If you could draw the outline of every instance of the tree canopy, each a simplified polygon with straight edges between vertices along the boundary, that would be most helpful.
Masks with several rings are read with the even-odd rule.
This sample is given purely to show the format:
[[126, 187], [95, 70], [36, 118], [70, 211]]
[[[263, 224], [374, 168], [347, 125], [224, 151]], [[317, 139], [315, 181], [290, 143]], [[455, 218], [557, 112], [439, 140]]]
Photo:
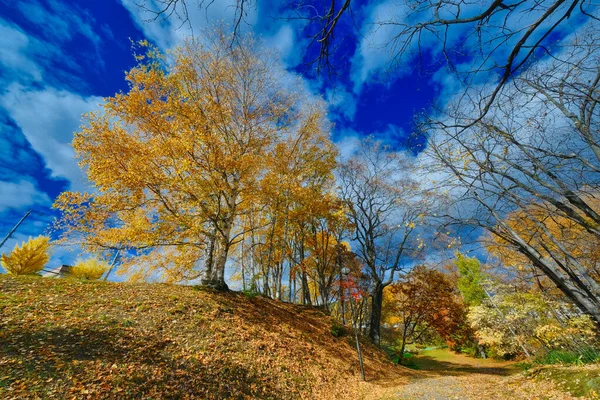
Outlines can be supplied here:
[[[328, 138], [328, 126], [323, 107], [319, 100], [296, 90], [294, 80], [268, 58], [270, 53], [250, 38], [231, 46], [227, 35], [219, 32], [202, 40], [191, 40], [166, 55], [143, 42], [144, 54], [138, 55], [139, 64], [126, 74], [130, 90], [106, 99], [100, 112], [90, 113], [86, 118], [87, 125], [75, 135], [73, 146], [82, 166], [97, 189], [95, 193], [64, 192], [57, 200], [56, 205], [64, 216], [59, 226], [67, 237], [79, 236], [81, 242], [93, 252], [108, 248], [126, 248], [130, 260], [121, 267], [138, 278], [162, 275], [168, 280], [180, 281], [203, 277], [206, 283], [218, 287], [225, 287], [224, 270], [231, 248], [240, 241], [245, 232], [256, 228], [239, 222], [256, 208], [267, 207], [272, 193], [299, 190], [299, 186], [288, 186], [300, 174], [300, 181], [318, 175], [326, 180], [335, 163], [335, 151]], [[282, 179], [281, 173], [297, 174]]]

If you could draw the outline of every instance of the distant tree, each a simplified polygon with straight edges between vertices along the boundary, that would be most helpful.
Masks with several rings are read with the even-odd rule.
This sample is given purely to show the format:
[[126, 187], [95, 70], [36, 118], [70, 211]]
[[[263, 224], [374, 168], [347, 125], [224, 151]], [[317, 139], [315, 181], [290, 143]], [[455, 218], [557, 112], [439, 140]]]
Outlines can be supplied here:
[[91, 258], [84, 260], [78, 260], [74, 266], [69, 270], [69, 274], [77, 278], [88, 280], [96, 280], [101, 278], [103, 274], [107, 271], [109, 267], [107, 263], [103, 261], [99, 260], [95, 258]]
[[466, 257], [462, 254], [458, 253], [455, 261], [454, 262], [458, 270], [458, 288], [462, 296], [465, 303], [470, 306], [478, 305], [487, 297], [484, 289], [482, 285], [484, 278], [481, 269], [481, 265], [478, 259]]
[[346, 204], [348, 217], [354, 228], [353, 238], [357, 247], [355, 251], [362, 261], [371, 280], [371, 316], [369, 328], [369, 336], [375, 343], [379, 343], [382, 304], [384, 288], [393, 282], [395, 277], [403, 270], [405, 260], [409, 257], [414, 257], [421, 249], [418, 235], [419, 227], [434, 205], [436, 197], [416, 180], [416, 171], [413, 163], [407, 156], [392, 152], [380, 142], [367, 138], [362, 141], [356, 155], [341, 165], [339, 169], [340, 197]]
[[407, 345], [418, 341], [428, 332], [433, 330], [441, 337], [448, 340], [459, 330], [466, 317], [465, 308], [460, 300], [450, 279], [442, 272], [422, 266], [417, 266], [407, 274], [403, 281], [390, 285], [386, 290], [385, 321], [399, 332], [400, 337], [399, 341], [400, 345], [399, 352], [402, 358]]
[[469, 352], [473, 355], [477, 354], [483, 358], [486, 357], [485, 349], [476, 336], [476, 332], [472, 328], [466, 318], [466, 314], [468, 307], [478, 306], [488, 298], [483, 284], [486, 276], [482, 273], [481, 264], [477, 258], [472, 257], [467, 257], [462, 254], [457, 252], [454, 263], [458, 271], [457, 287], [465, 305], [465, 311], [462, 328], [457, 333], [456, 338], [456, 347], [463, 351]]
[[35, 238], [31, 238], [26, 242], [22, 242], [19, 246], [18, 243], [9, 254], [2, 254], [1, 259], [2, 267], [6, 269], [10, 274], [17, 275], [34, 275], [41, 271], [48, 262], [50, 257], [50, 250], [51, 246], [49, 237], [43, 236], [39, 236]]

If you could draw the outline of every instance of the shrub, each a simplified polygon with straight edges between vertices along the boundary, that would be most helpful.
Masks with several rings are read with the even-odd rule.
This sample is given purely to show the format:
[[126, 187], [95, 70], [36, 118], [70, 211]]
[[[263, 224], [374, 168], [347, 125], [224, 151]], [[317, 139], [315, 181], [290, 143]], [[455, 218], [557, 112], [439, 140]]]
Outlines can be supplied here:
[[344, 326], [335, 322], [334, 322], [331, 327], [330, 331], [333, 336], [336, 337], [341, 337], [347, 335], [348, 332]]
[[93, 258], [89, 258], [91, 259], [77, 261], [76, 265], [71, 268], [70, 273], [73, 276], [80, 279], [92, 280], [96, 280], [100, 278], [106, 271], [108, 269], [108, 265], [103, 261]]
[[395, 356], [393, 360], [396, 363], [404, 366], [408, 368], [417, 370], [420, 369], [419, 365], [417, 364], [415, 359], [415, 355], [411, 353], [405, 352], [401, 358], [400, 355]]
[[252, 289], [246, 289], [241, 292], [247, 297], [250, 298], [254, 298], [260, 295], [260, 293], [259, 292]]
[[576, 350], [551, 350], [535, 358], [534, 363], [542, 365], [555, 364], [580, 365], [592, 363], [596, 363], [600, 361], [600, 349], [593, 347], [589, 347]]
[[476, 343], [472, 342], [468, 342], [452, 348], [452, 350], [458, 352], [466, 354], [472, 357], [481, 357], [481, 353]]
[[11, 274], [18, 275], [33, 275], [42, 270], [49, 260], [50, 244], [50, 238], [45, 236], [39, 236], [17, 245], [8, 255], [2, 253], [1, 262], [2, 266]]

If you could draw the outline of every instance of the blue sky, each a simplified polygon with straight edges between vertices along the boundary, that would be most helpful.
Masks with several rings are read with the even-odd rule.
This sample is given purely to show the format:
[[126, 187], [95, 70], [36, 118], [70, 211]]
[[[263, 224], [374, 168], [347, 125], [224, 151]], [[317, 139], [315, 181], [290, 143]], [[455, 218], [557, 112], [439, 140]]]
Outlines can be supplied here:
[[[2, 250], [7, 251], [18, 241], [43, 233], [55, 215], [50, 206], [55, 197], [64, 190], [86, 190], [88, 184], [74, 160], [70, 142], [80, 123], [81, 114], [96, 109], [102, 98], [127, 89], [123, 73], [135, 64], [130, 50], [131, 42], [147, 38], [163, 49], [173, 46], [190, 33], [186, 25], [180, 28], [177, 21], [147, 22], [148, 16], [131, 0], [0, 0], [0, 236], [4, 236], [29, 208], [35, 211]], [[312, 55], [304, 52], [307, 42], [301, 22], [282, 18], [291, 15], [290, 10], [282, 9], [279, 1], [265, 0], [249, 11], [242, 29], [261, 36], [269, 46], [279, 49], [284, 64], [290, 70], [304, 75], [308, 86], [330, 101], [330, 117], [336, 123], [332, 136], [343, 152], [349, 152], [358, 137], [373, 134], [393, 144], [396, 149], [403, 149], [412, 130], [413, 114], [426, 111], [435, 99], [446, 98], [458, 89], [453, 77], [431, 55], [436, 53], [436, 45], [425, 41], [426, 69], [410, 61], [390, 74], [386, 72], [388, 53], [381, 48], [393, 32], [374, 28], [371, 22], [396, 12], [396, 1], [354, 2], [356, 30], [349, 19], [344, 20], [338, 35], [345, 38], [342, 49], [334, 60], [342, 76], [331, 81], [305, 68], [304, 63]], [[215, 0], [208, 10], [190, 9], [195, 34], [216, 21], [231, 21], [234, 12], [229, 0]], [[73, 262], [77, 255], [67, 250], [55, 251], [51, 266]], [[574, 20], [570, 29], [574, 29], [580, 22]]]

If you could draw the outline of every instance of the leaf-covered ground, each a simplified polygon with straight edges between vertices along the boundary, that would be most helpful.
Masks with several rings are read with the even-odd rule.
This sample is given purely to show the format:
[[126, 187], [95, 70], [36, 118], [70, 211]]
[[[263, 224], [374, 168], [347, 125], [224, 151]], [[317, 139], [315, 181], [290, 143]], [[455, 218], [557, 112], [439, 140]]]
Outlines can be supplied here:
[[[158, 284], [94, 283], [33, 277], [23, 278], [0, 275], [0, 399], [44, 398], [111, 399], [142, 398], [163, 399], [191, 398], [214, 399], [241, 398], [282, 399], [354, 399], [376, 394], [382, 383], [360, 384], [355, 350], [350, 336], [335, 338], [330, 334], [332, 320], [315, 308], [298, 306], [257, 297], [252, 299], [237, 293], [213, 293], [189, 287]], [[366, 375], [369, 380], [387, 379], [399, 386], [414, 372], [390, 363], [382, 353], [365, 344]]]
[[[564, 367], [548, 366], [525, 375], [513, 363], [476, 359], [453, 353], [447, 350], [424, 351], [415, 361], [419, 369], [419, 376], [411, 380], [409, 384], [399, 387], [391, 398], [407, 399], [508, 399], [512, 400], [531, 399], [575, 399], [574, 395], [590, 398], [598, 398], [595, 390], [591, 385], [597, 385], [596, 376], [600, 381], [600, 366], [596, 365], [581, 367]], [[553, 376], [561, 376], [561, 379], [552, 379]]]
[[414, 371], [392, 364], [383, 353], [364, 343], [363, 348], [365, 355], [367, 383], [360, 382], [355, 350], [351, 336], [336, 338], [331, 335], [332, 320], [317, 309], [289, 304], [258, 297], [250, 298], [238, 293], [216, 293], [188, 287], [158, 284], [92, 283], [76, 281], [0, 275], [0, 399], [186, 399], [457, 399], [570, 399], [568, 392], [593, 398], [596, 392], [594, 376], [600, 376], [600, 366], [574, 367], [551, 367], [533, 371], [526, 377], [511, 364], [471, 358], [442, 350], [426, 352], [416, 359], [421, 370]]

